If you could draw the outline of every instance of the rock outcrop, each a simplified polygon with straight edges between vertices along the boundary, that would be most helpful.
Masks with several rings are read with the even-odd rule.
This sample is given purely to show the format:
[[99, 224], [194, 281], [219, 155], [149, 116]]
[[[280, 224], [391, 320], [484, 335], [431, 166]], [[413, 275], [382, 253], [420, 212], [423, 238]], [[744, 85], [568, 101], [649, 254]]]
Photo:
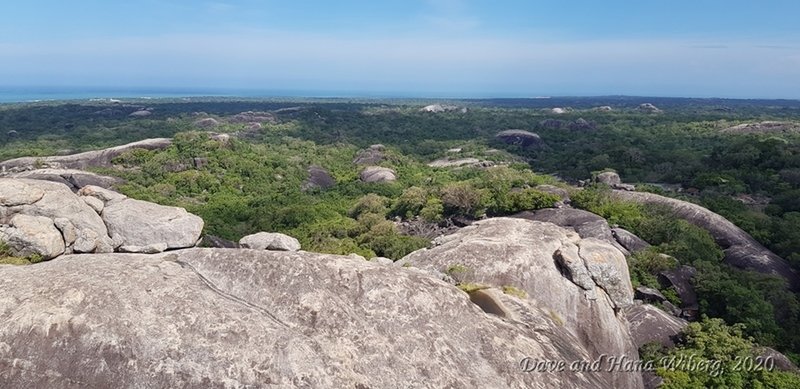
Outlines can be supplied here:
[[525, 148], [536, 148], [541, 147], [545, 144], [539, 135], [531, 132], [517, 129], [511, 129], [509, 130], [502, 131], [495, 135], [497, 139], [507, 144], [516, 145]]
[[593, 177], [593, 181], [599, 183], [607, 185], [613, 189], [625, 190], [630, 191], [635, 191], [635, 186], [628, 184], [624, 184], [621, 179], [618, 173], [610, 171], [600, 173]]
[[149, 139], [101, 150], [84, 152], [77, 154], [61, 156], [35, 157], [26, 157], [9, 160], [0, 163], [0, 172], [17, 172], [29, 170], [34, 170], [42, 168], [61, 169], [76, 169], [81, 170], [91, 167], [111, 167], [111, 161], [116, 157], [128, 151], [136, 149], [154, 150], [167, 148], [172, 144], [172, 140], [168, 138], [157, 138], [155, 139]]
[[800, 277], [787, 261], [768, 250], [742, 229], [723, 217], [701, 206], [684, 201], [670, 198], [651, 193], [622, 191], [613, 191], [613, 196], [619, 199], [647, 205], [655, 205], [667, 207], [673, 211], [675, 216], [685, 220], [708, 231], [725, 251], [725, 262], [737, 268], [778, 276], [786, 280], [791, 288], [795, 290], [800, 290]]
[[380, 144], [372, 145], [366, 149], [359, 151], [355, 158], [354, 157], [353, 163], [357, 165], [373, 165], [377, 164], [381, 162], [385, 159], [385, 146]]
[[29, 170], [16, 173], [7, 174], [6, 177], [13, 178], [43, 180], [61, 183], [66, 185], [75, 193], [84, 186], [91, 185], [109, 189], [125, 181], [115, 177], [106, 176], [84, 171], [71, 169], [38, 169], [36, 170]]
[[[636, 352], [625, 327], [605, 300], [588, 301], [578, 293], [580, 289], [551, 268], [546, 273], [549, 281], [558, 282], [547, 289], [568, 298], [554, 304], [583, 306], [581, 326], [593, 328], [594, 338], [577, 338], [570, 328], [576, 324], [574, 315], [560, 312], [558, 307], [544, 308], [544, 299], [523, 299], [489, 288], [472, 300], [469, 295], [448, 284], [411, 269], [371, 263], [362, 259], [322, 254], [213, 249], [190, 249], [153, 255], [131, 254], [94, 254], [70, 256], [28, 267], [0, 266], [0, 281], [4, 291], [0, 299], [0, 381], [9, 388], [134, 388], [157, 387], [186, 388], [391, 388], [395, 387], [508, 388], [559, 387], [592, 388], [638, 388], [643, 385], [639, 372], [550, 372], [522, 371], [529, 361], [594, 360], [598, 353]], [[541, 277], [526, 269], [526, 280], [533, 286]], [[522, 262], [522, 256], [510, 256], [510, 267]], [[539, 249], [511, 245], [514, 251]]]
[[670, 347], [674, 346], [680, 333], [689, 325], [687, 321], [673, 316], [654, 306], [638, 302], [624, 310], [629, 323], [632, 336], [637, 348], [652, 342], [658, 342], [666, 347]]
[[696, 269], [690, 266], [685, 265], [674, 269], [660, 272], [657, 279], [663, 288], [669, 288], [673, 289], [681, 300], [681, 309], [680, 316], [689, 320], [694, 320], [698, 318], [699, 310], [699, 305], [697, 295], [694, 289], [693, 279], [697, 273]]
[[100, 187], [85, 186], [75, 195], [67, 185], [48, 181], [0, 178], [0, 239], [10, 245], [15, 254], [23, 256], [37, 254], [47, 259], [66, 253], [107, 253], [115, 250], [133, 252], [153, 252], [194, 246], [198, 240], [203, 227], [203, 220], [180, 208], [163, 206], [142, 201], [130, 199], [123, 195]]
[[305, 190], [318, 189], [328, 189], [336, 185], [336, 181], [326, 169], [318, 166], [311, 166], [307, 169], [309, 176], [302, 185], [301, 189]]
[[296, 251], [300, 250], [301, 246], [300, 242], [296, 239], [287, 235], [279, 233], [260, 232], [258, 233], [246, 236], [240, 239], [239, 244], [242, 248], [247, 248], [259, 250], [288, 251]]
[[659, 113], [663, 112], [662, 110], [658, 108], [654, 105], [650, 103], [642, 103], [644, 104], [640, 104], [637, 108], [638, 111], [645, 113]]
[[534, 212], [526, 211], [513, 215], [512, 217], [551, 223], [556, 225], [574, 230], [582, 238], [595, 238], [613, 246], [628, 256], [629, 252], [614, 238], [611, 228], [606, 220], [602, 217], [593, 213], [583, 210], [571, 208], [546, 208]]
[[491, 161], [483, 161], [476, 158], [467, 158], [455, 159], [445, 158], [441, 158], [428, 163], [428, 167], [443, 168], [447, 168], [464, 167], [466, 166], [471, 167], [486, 168], [491, 167], [495, 165], [495, 163]]
[[391, 182], [396, 180], [397, 178], [395, 171], [391, 169], [383, 167], [377, 166], [368, 166], [361, 171], [360, 176], [360, 180], [365, 183], [376, 183]]
[[205, 118], [204, 118], [196, 120], [193, 124], [196, 127], [207, 129], [214, 128], [220, 125], [219, 121], [213, 118], [209, 117]]
[[276, 123], [277, 119], [274, 114], [267, 112], [262, 112], [246, 111], [232, 116], [227, 119], [229, 123], [238, 123], [253, 124], [258, 123], [259, 125], [262, 123]]
[[453, 105], [439, 104], [434, 104], [423, 107], [419, 110], [422, 112], [435, 113], [454, 112], [458, 112], [465, 113], [468, 111], [466, 107], [461, 107]]
[[746, 123], [726, 128], [720, 131], [721, 133], [728, 134], [795, 134], [800, 132], [800, 123], [772, 121], [762, 121], [764, 122], [752, 123]]
[[[603, 353], [620, 356], [625, 355], [634, 360], [638, 358], [637, 348], [631, 339], [626, 320], [619, 311], [633, 304], [633, 292], [624, 255], [615, 248], [597, 239], [581, 239], [576, 233], [549, 223], [510, 218], [494, 218], [477, 222], [453, 234], [437, 238], [433, 248], [420, 250], [410, 254], [398, 262], [402, 267], [407, 264], [425, 271], [452, 274], [462, 284], [496, 288], [513, 287], [533, 298], [523, 301], [529, 305], [528, 311], [535, 310], [546, 312], [577, 339], [577, 344], [595, 358]], [[611, 372], [608, 377], [614, 383], [608, 387], [641, 387], [641, 377]], [[515, 311], [518, 305], [495, 300], [493, 311]], [[525, 315], [518, 315], [522, 321], [535, 320]]]
[[620, 228], [612, 228], [611, 231], [613, 236], [617, 242], [630, 252], [633, 253], [645, 250], [650, 247], [649, 243], [640, 238], [636, 235], [624, 229]]

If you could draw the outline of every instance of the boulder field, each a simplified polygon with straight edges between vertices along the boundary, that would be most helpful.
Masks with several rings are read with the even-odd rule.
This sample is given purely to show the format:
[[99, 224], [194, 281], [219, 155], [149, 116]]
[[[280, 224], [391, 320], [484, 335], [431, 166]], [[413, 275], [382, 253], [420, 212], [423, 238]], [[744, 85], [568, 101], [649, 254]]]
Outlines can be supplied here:
[[94, 186], [85, 186], [76, 194], [65, 184], [42, 180], [0, 178], [0, 240], [6, 243], [15, 254], [20, 256], [39, 255], [44, 259], [51, 259], [63, 254], [80, 253], [108, 253], [116, 251], [133, 252], [159, 252], [165, 250], [192, 247], [198, 242], [204, 223], [202, 219], [187, 212], [183, 208], [169, 207], [133, 199], [113, 191]]

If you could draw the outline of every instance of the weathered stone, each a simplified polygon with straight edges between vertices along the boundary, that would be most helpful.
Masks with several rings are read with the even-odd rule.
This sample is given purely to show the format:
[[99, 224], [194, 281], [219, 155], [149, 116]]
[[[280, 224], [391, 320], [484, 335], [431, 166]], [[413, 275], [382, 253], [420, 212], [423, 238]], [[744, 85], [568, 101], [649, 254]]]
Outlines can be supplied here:
[[336, 185], [336, 181], [327, 170], [321, 167], [317, 166], [310, 166], [308, 169], [309, 178], [303, 183], [302, 188], [303, 190], [316, 189], [328, 189]]
[[524, 148], [534, 148], [543, 146], [544, 143], [539, 135], [528, 131], [514, 129], [499, 132], [496, 136], [497, 139], [508, 144], [518, 145]]
[[[509, 388], [555, 387], [592, 388], [641, 388], [642, 382], [639, 372], [582, 372], [528, 373], [521, 371], [520, 361], [523, 356], [538, 360], [593, 360], [599, 352], [617, 355], [618, 350], [591, 339], [593, 348], [582, 347], [587, 338], [577, 338], [561, 320], [571, 320], [533, 302], [490, 291], [484, 292], [510, 316], [488, 314], [459, 289], [418, 273], [341, 256], [248, 250], [191, 249], [152, 255], [131, 254], [77, 255], [30, 267], [0, 266], [0, 366], [3, 385], [12, 388], [162, 388], [390, 388], [394, 387]], [[593, 323], [611, 308], [598, 308], [584, 325], [611, 332], [607, 322]]]
[[158, 243], [145, 246], [128, 246], [124, 245], [119, 247], [119, 252], [128, 253], [154, 254], [163, 252], [167, 250], [167, 243]]
[[[103, 202], [103, 204], [114, 201], [123, 200], [127, 198], [125, 195], [109, 190], [100, 187], [92, 186], [87, 186], [83, 188], [77, 193], [81, 196], [95, 198]], [[91, 207], [96, 209], [94, 205]], [[91, 200], [83, 200], [86, 201], [93, 201]]]
[[0, 206], [4, 206], [9, 207], [23, 205], [29, 205], [41, 200], [45, 193], [40, 187], [18, 180], [0, 180]]
[[35, 170], [24, 171], [7, 175], [10, 178], [20, 178], [51, 181], [66, 184], [74, 193], [84, 186], [91, 185], [106, 188], [110, 188], [123, 182], [123, 180], [115, 177], [106, 176], [84, 171], [71, 169], [39, 169]]
[[562, 227], [573, 229], [582, 238], [596, 238], [614, 246], [624, 254], [627, 255], [628, 251], [621, 245], [617, 241], [611, 232], [611, 228], [606, 220], [602, 217], [587, 211], [571, 208], [547, 208], [533, 212], [525, 211], [514, 215], [511, 217], [552, 223]]
[[393, 260], [388, 258], [382, 257], [374, 257], [369, 260], [373, 262], [383, 265], [391, 265], [395, 262]]
[[292, 251], [296, 251], [300, 250], [301, 246], [298, 240], [290, 236], [279, 233], [260, 232], [258, 233], [246, 236], [239, 240], [239, 244], [244, 248], [260, 250]]
[[379, 144], [375, 144], [364, 150], [361, 150], [356, 156], [353, 163], [357, 165], [373, 165], [377, 164], [385, 159], [385, 146]]
[[681, 316], [690, 320], [696, 319], [699, 310], [698, 299], [692, 281], [697, 272], [695, 268], [684, 265], [672, 270], [659, 272], [658, 279], [663, 288], [673, 288], [681, 299], [681, 307], [682, 311]]
[[613, 191], [613, 196], [619, 199], [647, 205], [665, 206], [673, 211], [674, 216], [685, 220], [708, 231], [725, 251], [725, 263], [741, 269], [778, 276], [786, 280], [789, 286], [795, 290], [800, 290], [800, 276], [785, 259], [781, 258], [767, 249], [746, 232], [723, 217], [701, 206], [684, 201], [670, 198], [651, 193], [620, 191]]
[[635, 288], [634, 297], [641, 300], [651, 303], [660, 303], [667, 300], [666, 298], [659, 290], [652, 288], [644, 286], [639, 286]]
[[678, 336], [685, 328], [689, 323], [685, 320], [679, 319], [658, 308], [648, 304], [635, 304], [623, 310], [630, 325], [630, 330], [634, 341], [637, 347], [641, 347], [647, 343], [658, 342], [666, 347], [670, 347], [674, 346]]
[[154, 139], [148, 139], [102, 150], [90, 151], [77, 154], [61, 156], [35, 157], [26, 157], [0, 162], [0, 171], [5, 170], [12, 172], [16, 172], [28, 170], [34, 170], [40, 167], [58, 169], [73, 169], [84, 170], [89, 167], [112, 167], [111, 161], [118, 156], [128, 151], [136, 149], [154, 150], [167, 148], [172, 144], [172, 140], [168, 138], [158, 138]]
[[638, 111], [646, 113], [660, 113], [663, 111], [654, 105], [650, 103], [642, 103], [644, 104], [640, 104], [637, 108]]
[[9, 247], [14, 255], [24, 257], [35, 255], [39, 255], [44, 259], [51, 259], [64, 253], [66, 247], [60, 231], [55, 226], [52, 220], [46, 217], [17, 214], [11, 219], [10, 226], [0, 225], [0, 242], [6, 243]]
[[604, 289], [617, 309], [628, 307], [633, 303], [633, 290], [625, 256], [616, 248], [596, 238], [587, 238], [577, 242], [579, 255], [583, 260], [585, 265], [595, 284]]
[[81, 196], [81, 200], [83, 201], [99, 214], [101, 214], [104, 208], [105, 204], [103, 201], [96, 197], [85, 196]]
[[620, 228], [612, 228], [611, 231], [613, 236], [617, 242], [630, 252], [633, 253], [645, 250], [650, 247], [650, 244], [645, 241], [634, 234], [624, 229]]
[[194, 126], [205, 129], [213, 128], [219, 126], [219, 122], [216, 119], [208, 117], [209, 118], [204, 118], [196, 120], [193, 124]]
[[[73, 193], [66, 185], [48, 181], [21, 179], [14, 179], [0, 178], [0, 187], [4, 187], [7, 183], [11, 187], [33, 187], [44, 193], [40, 200], [34, 203], [7, 208], [5, 212], [8, 218], [12, 217], [17, 214], [45, 217], [51, 219], [51, 224], [57, 219], [66, 219], [74, 226], [77, 237], [76, 243], [80, 242], [80, 252], [92, 252], [94, 247], [88, 248], [90, 244], [109, 246], [113, 246], [105, 224], [98, 214], [78, 196]], [[91, 236], [91, 242], [80, 237]]]
[[202, 219], [189, 213], [183, 208], [164, 206], [148, 202], [128, 198], [107, 203], [102, 213], [102, 220], [107, 224], [109, 236], [125, 246], [147, 246], [164, 243], [170, 249], [193, 247], [198, 242], [204, 223]]
[[758, 355], [762, 357], [766, 364], [766, 358], [769, 358], [772, 362], [769, 363], [772, 365], [774, 361], [774, 366], [775, 370], [789, 372], [800, 373], [800, 368], [793, 363], [787, 356], [781, 353], [776, 350], [769, 347], [763, 347], [757, 350]]
[[375, 166], [369, 166], [362, 170], [360, 174], [360, 178], [362, 182], [369, 183], [376, 183], [391, 182], [397, 179], [395, 171], [391, 169], [383, 167]]
[[[475, 284], [493, 287], [514, 286], [532, 297], [531, 305], [537, 309], [546, 312], [577, 338], [581, 347], [587, 349], [595, 357], [604, 352], [611, 355], [626, 355], [634, 360], [638, 358], [638, 352], [630, 337], [626, 321], [615, 314], [615, 306], [605, 289], [597, 288], [597, 299], [587, 299], [586, 290], [561, 273], [563, 268], [557, 264], [556, 252], [568, 252], [570, 245], [580, 247], [583, 240], [576, 233], [549, 223], [510, 218], [493, 218], [479, 221], [455, 233], [435, 239], [435, 247], [414, 252], [396, 263], [401, 267], [409, 264], [418, 268], [442, 272], [462, 270], [459, 275], [461, 284]], [[595, 271], [596, 278], [618, 296], [632, 296], [632, 290], [623, 293], [624, 280], [611, 281], [611, 275], [627, 276], [627, 267], [623, 255], [613, 247], [595, 239], [582, 246], [589, 258], [580, 257]], [[610, 387], [641, 386], [641, 377], [611, 373], [616, 383]], [[630, 300], [617, 298], [621, 306], [630, 305]], [[620, 266], [625, 268], [612, 270], [611, 266]]]
[[202, 247], [215, 248], [220, 248], [237, 249], [241, 247], [239, 243], [224, 239], [220, 237], [212, 235], [205, 235], [202, 239], [200, 246]]
[[65, 218], [54, 218], [53, 222], [57, 229], [61, 232], [65, 245], [69, 246], [73, 244], [77, 238], [77, 230], [70, 220]]

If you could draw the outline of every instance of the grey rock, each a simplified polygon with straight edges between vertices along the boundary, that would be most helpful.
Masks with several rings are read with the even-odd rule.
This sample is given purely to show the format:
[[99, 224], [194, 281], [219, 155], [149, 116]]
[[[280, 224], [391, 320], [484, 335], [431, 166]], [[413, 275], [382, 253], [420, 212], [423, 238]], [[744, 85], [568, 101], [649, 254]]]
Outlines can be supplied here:
[[29, 170], [35, 170], [40, 167], [56, 169], [73, 169], [84, 170], [89, 167], [112, 167], [111, 161], [118, 156], [128, 151], [136, 149], [155, 150], [168, 148], [172, 143], [172, 140], [167, 138], [157, 138], [155, 139], [149, 139], [101, 150], [85, 152], [77, 154], [61, 156], [35, 157], [26, 157], [9, 160], [0, 163], [0, 171], [17, 172]]
[[496, 136], [497, 139], [507, 144], [519, 145], [524, 148], [535, 148], [542, 147], [544, 143], [540, 136], [537, 134], [527, 131], [514, 129], [499, 132]]
[[69, 219], [63, 218], [56, 218], [52, 220], [56, 227], [61, 233], [64, 242], [66, 246], [70, 246], [76, 241], [77, 237], [77, 229], [72, 223]]
[[383, 167], [377, 166], [368, 166], [361, 171], [360, 176], [360, 181], [367, 183], [376, 183], [391, 182], [397, 179], [395, 171], [391, 169]]
[[57, 182], [67, 185], [73, 192], [77, 192], [81, 188], [88, 185], [92, 185], [105, 188], [111, 188], [125, 181], [115, 177], [106, 176], [84, 171], [71, 169], [38, 169], [9, 174], [6, 177], [13, 178], [20, 178], [42, 180]]
[[684, 265], [672, 270], [659, 272], [658, 279], [663, 288], [673, 288], [681, 299], [681, 307], [682, 311], [681, 316], [690, 320], [696, 319], [698, 314], [699, 308], [697, 296], [692, 281], [697, 272], [695, 268]]
[[583, 260], [585, 265], [595, 284], [604, 289], [617, 309], [625, 308], [633, 303], [633, 290], [625, 256], [616, 248], [596, 238], [586, 238], [578, 242], [579, 255]]
[[720, 130], [721, 133], [726, 134], [795, 134], [800, 132], [800, 124], [792, 122], [768, 121], [761, 121], [763, 122], [749, 123], [745, 123]]
[[96, 197], [85, 196], [81, 196], [82, 201], [83, 201], [99, 214], [101, 214], [104, 208], [105, 204], [103, 201]]
[[611, 228], [608, 223], [603, 217], [587, 211], [571, 208], [547, 208], [533, 212], [525, 211], [514, 215], [511, 217], [552, 223], [562, 227], [569, 228], [575, 231], [582, 238], [596, 238], [614, 246], [624, 254], [628, 256], [628, 251], [621, 245], [617, 242], [612, 233]]
[[684, 201], [670, 198], [651, 193], [640, 192], [614, 191], [612, 195], [619, 199], [647, 205], [665, 206], [673, 211], [675, 216], [685, 220], [708, 231], [725, 251], [725, 263], [744, 270], [748, 270], [777, 276], [785, 279], [790, 287], [795, 290], [800, 290], [800, 277], [787, 261], [773, 253], [758, 242], [753, 237], [737, 226], [723, 217], [701, 206]]
[[356, 156], [353, 163], [357, 165], [373, 165], [377, 164], [381, 162], [385, 159], [385, 146], [379, 144], [375, 144], [364, 150], [361, 150]]
[[209, 118], [204, 118], [196, 120], [193, 124], [196, 127], [207, 129], [214, 128], [220, 125], [219, 121], [213, 118], [207, 117]]
[[[569, 251], [570, 245], [581, 247], [582, 239], [574, 232], [549, 223], [510, 218], [493, 218], [479, 221], [450, 235], [437, 238], [433, 248], [416, 251], [399, 261], [421, 269], [445, 272], [457, 265], [468, 270], [459, 275], [461, 282], [500, 288], [510, 285], [531, 295], [531, 306], [558, 320], [564, 328], [580, 340], [576, 344], [595, 357], [602, 353], [638, 358], [638, 352], [630, 337], [627, 322], [616, 313], [615, 306], [605, 289], [596, 288], [597, 299], [587, 299], [585, 288], [578, 285], [562, 272], [563, 268], [557, 264], [556, 253]], [[581, 257], [595, 272], [594, 276], [602, 282], [610, 281], [612, 273], [622, 277], [628, 274], [624, 256], [613, 247], [597, 240], [582, 245], [589, 258]], [[616, 383], [607, 387], [641, 387], [641, 375], [608, 373]], [[619, 279], [616, 286], [611, 282], [605, 284], [614, 293], [620, 293], [625, 280]], [[613, 270], [604, 266], [620, 266], [625, 268]], [[630, 304], [629, 300], [619, 302], [622, 306]], [[601, 265], [601, 260], [606, 260], [607, 265]], [[624, 294], [632, 296], [631, 290]]]
[[383, 257], [374, 257], [369, 260], [373, 262], [383, 265], [391, 265], [395, 262], [391, 259]]
[[181, 208], [164, 206], [148, 202], [128, 198], [107, 203], [102, 213], [102, 219], [108, 227], [108, 232], [110, 237], [124, 246], [148, 246], [156, 244], [166, 244], [169, 249], [193, 247], [198, 241], [204, 225], [203, 220]]
[[267, 112], [262, 112], [246, 111], [232, 116], [227, 119], [228, 122], [233, 123], [258, 124], [260, 129], [262, 123], [277, 123], [277, 119], [274, 114]]
[[43, 189], [37, 186], [18, 180], [0, 180], [0, 206], [9, 207], [24, 205], [29, 205], [39, 201], [43, 198], [45, 193]]
[[46, 217], [17, 214], [11, 220], [9, 225], [0, 225], [0, 241], [6, 243], [9, 247], [14, 255], [24, 257], [35, 255], [39, 255], [45, 260], [54, 258], [64, 253], [66, 247], [60, 231], [55, 226], [52, 220]]
[[153, 254], [160, 253], [166, 251], [168, 247], [166, 243], [158, 243], [145, 246], [128, 246], [124, 245], [119, 247], [119, 252], [128, 253], [132, 253]]
[[[95, 210], [88, 205], [65, 185], [50, 181], [0, 178], [0, 187], [15, 188], [22, 193], [43, 193], [42, 197], [36, 202], [29, 204], [22, 204], [10, 207], [0, 207], [0, 216], [5, 215], [2, 219], [8, 219], [18, 214], [45, 217], [51, 219], [52, 224], [58, 219], [64, 219], [70, 222], [74, 228], [76, 236], [76, 244], [80, 243], [81, 252], [91, 252], [98, 246], [113, 246], [112, 242], [105, 224]], [[0, 220], [0, 223], [7, 223], [7, 220]]]
[[133, 117], [144, 117], [149, 116], [153, 113], [151, 111], [147, 110], [139, 110], [129, 114], [128, 116]]
[[666, 298], [659, 290], [652, 288], [644, 286], [639, 286], [635, 288], [634, 297], [649, 303], [659, 303], [663, 302], [667, 300]]
[[637, 108], [638, 111], [645, 113], [659, 113], [663, 112], [662, 110], [658, 108], [654, 105], [650, 103], [642, 103], [644, 104], [640, 104]]
[[260, 250], [292, 251], [296, 251], [300, 250], [301, 246], [298, 240], [290, 236], [279, 233], [260, 232], [258, 233], [246, 236], [240, 239], [239, 244], [244, 248]]
[[522, 356], [542, 360], [591, 360], [597, 351], [613, 353], [613, 349], [588, 350], [565, 326], [559, 325], [550, 311], [524, 300], [490, 290], [485, 293], [508, 314], [506, 318], [485, 311], [460, 290], [418, 273], [342, 256], [246, 250], [191, 249], [153, 255], [123, 254], [65, 256], [56, 261], [28, 267], [0, 266], [0, 281], [5, 289], [0, 301], [0, 361], [4, 387], [119, 388], [387, 388], [398, 387], [506, 388], [557, 387], [594, 388], [638, 388], [643, 385], [639, 373], [609, 372], [525, 373], [519, 370]]
[[620, 228], [612, 228], [611, 231], [613, 236], [617, 242], [630, 252], [633, 253], [645, 250], [650, 247], [650, 244], [645, 241], [634, 234], [624, 229]]
[[667, 347], [673, 347], [680, 333], [685, 329], [689, 323], [685, 320], [677, 318], [658, 308], [648, 304], [635, 304], [628, 307], [624, 310], [625, 315], [630, 325], [630, 330], [634, 341], [637, 347], [641, 347], [647, 343], [658, 342]]
[[104, 207], [107, 203], [117, 201], [123, 200], [127, 198], [125, 195], [109, 190], [103, 188], [89, 185], [81, 189], [78, 193], [88, 203], [95, 203], [91, 208], [97, 209], [97, 203], [90, 198], [96, 199], [102, 202]]
[[542, 184], [534, 187], [534, 189], [542, 192], [552, 194], [558, 196], [562, 202], [570, 202], [570, 195], [569, 191], [563, 188], [557, 187], [552, 185]]
[[212, 235], [205, 235], [202, 239], [200, 246], [202, 247], [215, 248], [219, 248], [236, 249], [241, 248], [239, 243], [224, 239], [220, 237]]
[[769, 358], [774, 364], [775, 370], [789, 372], [800, 373], [800, 368], [793, 363], [787, 356], [781, 353], [776, 350], [769, 347], [763, 347], [757, 350], [759, 356], [763, 358]]
[[316, 189], [328, 189], [336, 185], [335, 179], [331, 176], [330, 172], [323, 168], [318, 166], [310, 166], [308, 169], [309, 178], [303, 183], [302, 188], [303, 190]]

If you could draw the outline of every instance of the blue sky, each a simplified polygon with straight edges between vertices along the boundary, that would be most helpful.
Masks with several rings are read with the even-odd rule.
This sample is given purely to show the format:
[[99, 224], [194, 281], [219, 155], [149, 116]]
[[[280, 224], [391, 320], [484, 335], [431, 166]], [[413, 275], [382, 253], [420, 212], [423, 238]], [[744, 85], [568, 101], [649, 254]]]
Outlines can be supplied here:
[[411, 0], [400, 1], [144, 0], [111, 1], [105, 0], [9, 0], [0, 5], [0, 86], [62, 86], [204, 88], [315, 91], [455, 97], [623, 94], [669, 96], [800, 98], [800, 1], [760, 0], [631, 1]]

